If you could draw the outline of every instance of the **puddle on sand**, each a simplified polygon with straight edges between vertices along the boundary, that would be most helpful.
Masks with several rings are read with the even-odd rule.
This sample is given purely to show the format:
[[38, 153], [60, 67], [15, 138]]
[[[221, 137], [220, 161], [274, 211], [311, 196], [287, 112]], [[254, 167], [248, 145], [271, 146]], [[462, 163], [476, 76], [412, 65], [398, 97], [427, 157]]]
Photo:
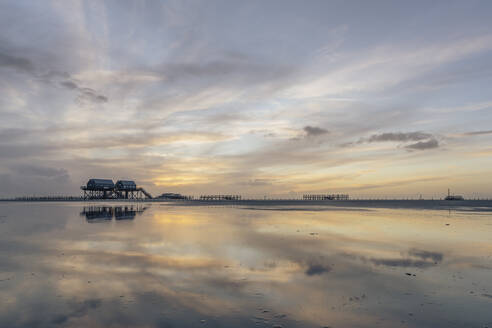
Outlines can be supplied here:
[[492, 231], [490, 211], [478, 212], [402, 208], [361, 210], [340, 208], [327, 210], [294, 208], [280, 210], [251, 207], [213, 207], [110, 203], [2, 203], [0, 234], [0, 327], [78, 327], [82, 326], [99, 327], [115, 326], [134, 327], [384, 327], [477, 327], [492, 326], [489, 309], [492, 305]]

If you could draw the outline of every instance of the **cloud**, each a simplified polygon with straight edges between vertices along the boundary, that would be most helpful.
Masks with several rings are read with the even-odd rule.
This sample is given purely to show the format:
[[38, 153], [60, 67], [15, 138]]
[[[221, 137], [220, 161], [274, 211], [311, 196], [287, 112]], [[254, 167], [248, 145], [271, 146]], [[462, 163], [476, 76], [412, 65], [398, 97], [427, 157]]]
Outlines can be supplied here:
[[[468, 138], [448, 141], [448, 152], [431, 151], [445, 142], [432, 131], [451, 131], [461, 124], [487, 130], [474, 122], [486, 122], [489, 98], [461, 99], [458, 92], [428, 94], [420, 87], [422, 80], [449, 73], [454, 76], [463, 67], [472, 79], [460, 80], [465, 90], [478, 90], [480, 77], [491, 73], [487, 59], [490, 37], [475, 35], [471, 28], [459, 36], [386, 43], [368, 34], [367, 42], [351, 44], [350, 38], [360, 29], [346, 18], [342, 27], [327, 20], [314, 25], [312, 6], [302, 6], [302, 26], [292, 27], [290, 18], [300, 16], [296, 11], [283, 11], [285, 22], [268, 6], [255, 6], [262, 14], [275, 16], [275, 22], [266, 19], [252, 27], [247, 20], [232, 30], [223, 28], [224, 21], [216, 19], [216, 11], [205, 9], [195, 18], [186, 2], [173, 12], [173, 22], [162, 18], [162, 10], [128, 8], [124, 3], [107, 4], [107, 16], [98, 12], [99, 6], [77, 7], [67, 5], [23, 6], [12, 0], [0, 13], [0, 112], [2, 119], [0, 130], [0, 175], [17, 186], [8, 193], [47, 190], [45, 181], [53, 179], [28, 170], [29, 178], [12, 169], [16, 164], [37, 163], [44, 167], [69, 169], [73, 182], [70, 192], [77, 192], [77, 181], [115, 170], [148, 186], [152, 192], [161, 193], [162, 186], [154, 185], [162, 177], [173, 177], [174, 181], [202, 181], [179, 187], [182, 193], [201, 193], [212, 189], [231, 190], [239, 185], [244, 193], [258, 195], [327, 188], [317, 181], [348, 173], [350, 178], [332, 180], [332, 189], [393, 188], [391, 182], [406, 181], [429, 163], [407, 161], [404, 168], [379, 186], [374, 185], [375, 177], [388, 165], [394, 167], [420, 152], [443, 157], [457, 155]], [[442, 116], [434, 110], [450, 104], [461, 107]], [[95, 120], [93, 111], [81, 110], [78, 105], [104, 107]], [[231, 12], [230, 20], [242, 20], [243, 14]], [[158, 36], [147, 33], [148, 29], [165, 31]], [[487, 131], [476, 131], [468, 135], [485, 135]], [[419, 183], [434, 184], [419, 176]], [[388, 156], [391, 146], [400, 150]], [[481, 105], [462, 108], [468, 102]], [[141, 26], [136, 31], [128, 21]], [[435, 81], [431, 79], [424, 84], [432, 86]], [[485, 141], [478, 138], [473, 146]], [[271, 48], [272, 39], [278, 46]], [[316, 35], [306, 39], [302, 35]]]
[[394, 141], [399, 142], [414, 141], [418, 141], [428, 139], [432, 137], [432, 134], [421, 132], [408, 132], [406, 133], [402, 132], [390, 133], [375, 134], [369, 137], [366, 141], [369, 142], [383, 142]]
[[463, 135], [467, 136], [484, 135], [492, 134], [492, 130], [485, 130], [481, 131], [475, 131], [464, 133]]
[[0, 53], [0, 67], [8, 67], [16, 69], [21, 71], [28, 72], [32, 72], [34, 69], [34, 67], [30, 60], [26, 59], [28, 58], [14, 56], [1, 52]]
[[64, 82], [60, 82], [60, 86], [61, 85], [67, 88], [72, 90], [77, 89], [78, 89], [78, 85], [75, 83], [71, 81], [62, 81]]
[[423, 141], [412, 144], [406, 146], [404, 147], [408, 149], [419, 150], [424, 150], [438, 148], [439, 146], [439, 144], [437, 140], [436, 139], [432, 139], [428, 141]]
[[306, 132], [306, 136], [309, 137], [322, 135], [330, 133], [329, 132], [329, 131], [325, 129], [319, 127], [311, 126], [307, 125], [309, 126], [306, 126], [302, 129]]
[[90, 101], [96, 103], [103, 103], [108, 102], [108, 98], [102, 94], [98, 94], [95, 90], [88, 88], [82, 88], [78, 90], [81, 92], [78, 98], [79, 101], [83, 101], [85, 100]]
[[51, 167], [50, 165], [44, 165], [24, 164], [23, 160], [19, 160], [14, 158], [9, 165], [8, 162], [0, 163], [0, 183], [4, 188], [0, 191], [0, 195], [20, 196], [28, 194], [42, 194], [44, 195], [58, 193], [62, 193], [72, 194], [74, 190], [72, 184], [71, 176], [68, 170], [64, 168]]
[[275, 80], [289, 76], [294, 69], [274, 62], [267, 62], [255, 56], [237, 52], [224, 51], [218, 54], [209, 54], [209, 58], [201, 61], [190, 61], [170, 62], [165, 64], [161, 70], [163, 75], [164, 80], [175, 83], [181, 81], [193, 79], [195, 80], [204, 79], [208, 81], [217, 79], [221, 80], [226, 79], [229, 83], [233, 81], [241, 84], [255, 82], [264, 82], [270, 80]]
[[[358, 144], [366, 142], [368, 143], [383, 142], [399, 142], [404, 143], [412, 141], [418, 141], [418, 142], [407, 145], [403, 147], [410, 150], [424, 150], [431, 149], [439, 147], [439, 143], [433, 134], [417, 131], [413, 132], [390, 132], [378, 134], [374, 134], [367, 138], [362, 138], [357, 142]], [[346, 147], [354, 145], [354, 143], [346, 143], [341, 146]]]
[[399, 179], [395, 179], [389, 182], [377, 184], [364, 184], [346, 188], [348, 190], [365, 190], [370, 189], [389, 188], [399, 186], [409, 185], [413, 184], [422, 183], [435, 183], [436, 181], [449, 180], [449, 176], [433, 176], [431, 177], [421, 177], [415, 178]]
[[[49, 85], [54, 83], [61, 78], [70, 78], [70, 74], [66, 72], [60, 72], [56, 70], [50, 70], [47, 72], [43, 72], [42, 68], [46, 63], [37, 63], [36, 65], [28, 58], [10, 54], [12, 51], [0, 51], [0, 67], [11, 68], [21, 72], [30, 74], [32, 76], [37, 80], [45, 84]], [[58, 83], [69, 90], [77, 90], [79, 93], [77, 100], [80, 104], [87, 101], [95, 103], [104, 103], [109, 100], [106, 96], [99, 93], [93, 89], [79, 86], [77, 83], [71, 80], [66, 80]], [[43, 59], [47, 62], [51, 59], [51, 61], [55, 61], [53, 56], [47, 56], [51, 58]], [[35, 53], [33, 54], [39, 57], [44, 57]]]
[[80, 87], [78, 84], [73, 81], [69, 80], [64, 81], [60, 82], [60, 85], [70, 90], [77, 90], [79, 93], [77, 100], [80, 102], [89, 101], [95, 103], [103, 103], [108, 102], [108, 98], [104, 95], [100, 94], [93, 89], [84, 87]]
[[[436, 71], [440, 68], [445, 67], [447, 71], [452, 71], [449, 67], [458, 61], [479, 54], [490, 52], [492, 36], [488, 34], [484, 34], [439, 42], [425, 42], [417, 46], [409, 40], [403, 44], [396, 42], [384, 45], [375, 44], [362, 53], [353, 53], [349, 56], [345, 55], [336, 57], [331, 56], [331, 64], [335, 63], [339, 65], [329, 65], [330, 69], [323, 68], [320, 72], [316, 71], [316, 76], [290, 89], [289, 94], [298, 99], [303, 98], [322, 97], [326, 96], [347, 97], [362, 93], [371, 94], [384, 93], [403, 93], [420, 89], [437, 87], [429, 81], [433, 75], [438, 76], [443, 73]], [[474, 71], [480, 71], [475, 65]]]
[[35, 176], [51, 178], [60, 177], [69, 177], [68, 171], [63, 168], [56, 168], [40, 166], [32, 165], [17, 165], [11, 169], [24, 176]]

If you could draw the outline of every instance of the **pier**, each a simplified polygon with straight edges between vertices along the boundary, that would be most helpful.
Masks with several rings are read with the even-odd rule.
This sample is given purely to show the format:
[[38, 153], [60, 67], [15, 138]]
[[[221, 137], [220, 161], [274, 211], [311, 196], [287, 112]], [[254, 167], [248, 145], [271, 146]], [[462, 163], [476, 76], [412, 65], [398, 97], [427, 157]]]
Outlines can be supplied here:
[[115, 199], [136, 200], [151, 199], [153, 198], [143, 187], [138, 187], [134, 181], [128, 180], [118, 180], [115, 185], [111, 179], [90, 179], [85, 186], [81, 186], [81, 190], [83, 191], [83, 200], [104, 199]]

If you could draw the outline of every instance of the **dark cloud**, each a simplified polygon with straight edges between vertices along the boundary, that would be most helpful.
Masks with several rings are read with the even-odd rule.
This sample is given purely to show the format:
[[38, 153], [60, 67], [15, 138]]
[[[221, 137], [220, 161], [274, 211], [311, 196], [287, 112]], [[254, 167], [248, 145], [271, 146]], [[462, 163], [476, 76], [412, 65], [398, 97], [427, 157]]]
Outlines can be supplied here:
[[[31, 75], [41, 82], [49, 85], [55, 82], [61, 78], [70, 79], [70, 74], [66, 72], [61, 72], [54, 70], [50, 70], [46, 73], [44, 73], [39, 69], [36, 66], [40, 67], [45, 64], [36, 63], [38, 65], [34, 65], [32, 61], [28, 58], [11, 54], [9, 54], [14, 51], [0, 51], [0, 67], [11, 68]], [[75, 82], [71, 80], [66, 80], [58, 83], [69, 90], [77, 90], [79, 94], [76, 100], [80, 103], [86, 102], [99, 103], [104, 103], [108, 101], [107, 97], [90, 88], [81, 87]], [[46, 61], [53, 60], [53, 58], [43, 59]]]
[[2, 160], [12, 160], [18, 158], [24, 158], [36, 156], [40, 155], [42, 156], [49, 155], [56, 147], [52, 145], [41, 144], [39, 143], [33, 142], [29, 144], [25, 143], [15, 143], [13, 142], [9, 144], [7, 143], [0, 143], [0, 154], [2, 154]]
[[329, 133], [329, 131], [325, 129], [319, 127], [311, 126], [306, 126], [302, 129], [305, 131], [307, 137], [316, 136], [327, 134]]
[[470, 136], [481, 135], [485, 135], [492, 134], [492, 130], [485, 130], [483, 131], [476, 131], [464, 133], [465, 136]]
[[75, 83], [71, 81], [62, 81], [64, 82], [60, 82], [60, 86], [61, 85], [67, 88], [72, 90], [74, 89], [78, 89], [78, 85]]
[[100, 94], [93, 89], [84, 87], [80, 87], [78, 84], [73, 81], [69, 80], [64, 81], [60, 82], [60, 85], [70, 90], [77, 90], [79, 93], [77, 99], [79, 102], [83, 102], [87, 101], [95, 103], [104, 103], [108, 101], [107, 97], [101, 94]]
[[46, 73], [42, 74], [40, 77], [43, 79], [50, 80], [50, 81], [55, 79], [58, 78], [64, 79], [68, 79], [70, 78], [70, 74], [66, 72], [62, 72], [54, 70], [51, 70]]
[[[219, 92], [225, 95], [231, 95], [230, 99], [224, 98], [222, 105], [230, 101], [236, 101], [240, 99], [244, 104], [262, 99], [268, 99], [277, 92], [293, 84], [293, 74], [298, 68], [294, 65], [287, 65], [271, 59], [265, 56], [258, 56], [241, 54], [224, 51], [210, 53], [205, 49], [201, 49], [200, 60], [194, 59], [187, 61], [182, 61], [182, 54], [176, 55], [177, 60], [164, 63], [160, 66], [148, 67], [143, 70], [148, 74], [154, 76], [159, 81], [154, 84], [162, 89], [157, 93], [150, 92], [140, 103], [139, 108], [146, 112], [155, 111], [161, 112], [166, 111], [173, 112], [184, 104], [188, 103], [189, 108], [193, 110], [205, 110], [216, 107], [205, 104], [207, 99], [215, 103], [215, 95]], [[186, 48], [181, 50], [185, 52], [191, 50]], [[198, 98], [200, 102], [195, 103]]]
[[77, 98], [77, 102], [83, 102], [104, 103], [108, 101], [107, 97], [90, 88], [81, 87], [77, 83], [70, 79], [70, 75], [69, 73], [53, 69], [45, 70], [52, 62], [56, 62], [54, 55], [46, 55], [38, 51], [32, 50], [33, 58], [37, 58], [35, 62], [25, 57], [16, 55], [15, 47], [7, 48], [4, 47], [2, 47], [7, 50], [0, 50], [0, 67], [11, 68], [24, 73], [28, 73], [38, 81], [45, 85], [54, 85], [61, 79], [66, 79], [65, 81], [59, 82], [60, 85], [70, 90], [76, 90], [80, 93]]
[[81, 93], [78, 97], [79, 102], [80, 101], [84, 101], [86, 100], [95, 103], [104, 103], [108, 102], [108, 98], [105, 96], [101, 94], [95, 93], [97, 92], [92, 89], [88, 88], [83, 88], [78, 90], [82, 92]]
[[[433, 134], [417, 131], [415, 132], [391, 132], [371, 135], [369, 138], [361, 138], [357, 143], [362, 143], [366, 142], [370, 143], [377, 142], [399, 142], [403, 143], [413, 141], [418, 141], [418, 142], [404, 146], [404, 148], [412, 150], [423, 150], [437, 148], [439, 147], [439, 143]], [[354, 145], [354, 143], [346, 143], [341, 145], [342, 147], [346, 147]]]
[[44, 195], [49, 194], [62, 193], [72, 194], [74, 190], [74, 186], [72, 185], [71, 176], [67, 170], [63, 168], [55, 168], [47, 166], [18, 163], [2, 166], [8, 172], [0, 174], [0, 184], [3, 188], [0, 192], [0, 196], [21, 196], [31, 194]]
[[24, 176], [28, 175], [52, 178], [55, 177], [64, 177], [62, 176], [68, 177], [69, 175], [67, 170], [63, 168], [55, 168], [47, 167], [32, 165], [17, 165], [11, 169]]
[[431, 139], [427, 141], [422, 141], [412, 144], [411, 144], [404, 147], [408, 149], [419, 150], [424, 150], [438, 148], [439, 146], [439, 144], [437, 140], [435, 139]]
[[309, 276], [320, 275], [331, 271], [331, 267], [319, 264], [311, 264], [305, 272], [305, 274]]
[[224, 52], [219, 55], [212, 55], [208, 61], [192, 62], [183, 62], [169, 63], [164, 66], [162, 70], [163, 76], [165, 81], [172, 82], [207, 79], [222, 79], [233, 80], [239, 83], [250, 82], [254, 81], [258, 82], [283, 78], [291, 74], [292, 68], [283, 66], [276, 63], [266, 63], [259, 59], [242, 54], [236, 53]]
[[4, 67], [11, 68], [26, 72], [32, 72], [34, 69], [34, 67], [30, 60], [27, 59], [27, 58], [10, 55], [2, 52], [0, 52], [0, 67]]
[[12, 140], [22, 138], [31, 132], [32, 131], [27, 129], [13, 128], [8, 128], [10, 129], [6, 129], [0, 130], [0, 143], [10, 143]]
[[367, 139], [367, 142], [381, 142], [394, 141], [398, 142], [417, 141], [428, 139], [432, 137], [432, 134], [421, 132], [410, 132], [406, 133], [402, 132], [398, 132], [396, 133], [389, 133], [375, 134], [371, 136]]

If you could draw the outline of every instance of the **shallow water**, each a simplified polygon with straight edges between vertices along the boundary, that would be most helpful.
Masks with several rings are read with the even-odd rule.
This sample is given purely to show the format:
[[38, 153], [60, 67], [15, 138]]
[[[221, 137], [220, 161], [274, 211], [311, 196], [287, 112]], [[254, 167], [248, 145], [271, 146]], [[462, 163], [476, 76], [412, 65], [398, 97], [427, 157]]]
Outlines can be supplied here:
[[478, 209], [471, 210], [399, 209], [370, 208], [261, 206], [176, 206], [172, 204], [72, 203], [0, 203], [0, 327], [344, 327], [492, 327], [492, 212]]

